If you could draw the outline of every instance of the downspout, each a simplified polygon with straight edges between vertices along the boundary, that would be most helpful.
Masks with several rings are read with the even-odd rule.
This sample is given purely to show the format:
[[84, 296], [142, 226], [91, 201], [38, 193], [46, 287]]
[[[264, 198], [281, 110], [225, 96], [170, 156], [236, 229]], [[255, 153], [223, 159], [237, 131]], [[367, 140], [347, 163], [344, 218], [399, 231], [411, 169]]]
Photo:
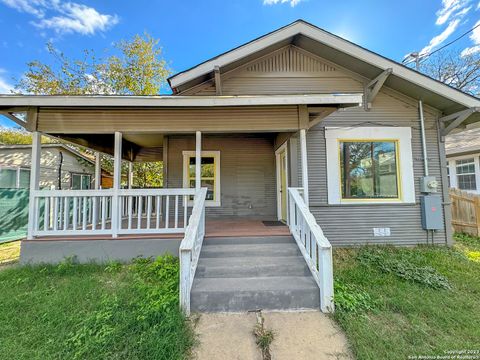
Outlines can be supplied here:
[[421, 137], [423, 153], [424, 173], [425, 176], [429, 176], [428, 162], [428, 158], [426, 141], [425, 128], [424, 115], [423, 108], [423, 104], [422, 100], [419, 100], [419, 113], [420, 119]]
[[60, 158], [60, 160], [58, 166], [58, 189], [61, 190], [62, 188], [62, 169], [63, 159], [63, 155], [62, 151], [59, 152]]

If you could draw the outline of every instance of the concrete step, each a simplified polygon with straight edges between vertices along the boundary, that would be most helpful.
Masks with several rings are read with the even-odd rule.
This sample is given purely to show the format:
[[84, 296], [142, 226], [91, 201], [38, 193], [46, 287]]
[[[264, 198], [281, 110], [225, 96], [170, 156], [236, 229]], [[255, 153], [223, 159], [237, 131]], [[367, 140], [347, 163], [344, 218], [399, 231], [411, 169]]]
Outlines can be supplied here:
[[267, 257], [290, 256], [297, 256], [301, 254], [296, 244], [292, 243], [279, 243], [277, 244], [229, 244], [207, 245], [203, 245], [200, 256], [201, 258], [230, 257]]
[[262, 277], [283, 276], [309, 276], [310, 272], [308, 267], [302, 256], [266, 257], [255, 256], [251, 257], [200, 258], [197, 268], [195, 276], [199, 278], [212, 278], [216, 277], [221, 278]]
[[257, 309], [276, 310], [319, 309], [319, 289], [312, 277], [304, 276], [283, 276], [281, 277], [260, 277], [238, 278], [195, 278], [191, 293], [191, 305], [192, 311], [205, 312], [228, 312], [245, 311]]
[[205, 237], [203, 244], [204, 246], [209, 245], [217, 245], [240, 244], [267, 244], [290, 243], [294, 243], [294, 240], [292, 236], [265, 236], [261, 237]]

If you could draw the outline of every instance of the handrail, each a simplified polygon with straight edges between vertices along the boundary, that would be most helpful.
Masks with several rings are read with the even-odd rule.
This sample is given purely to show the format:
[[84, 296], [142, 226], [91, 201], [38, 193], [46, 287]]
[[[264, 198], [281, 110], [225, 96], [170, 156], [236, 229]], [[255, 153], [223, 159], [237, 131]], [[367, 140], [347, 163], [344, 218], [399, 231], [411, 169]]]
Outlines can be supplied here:
[[317, 223], [315, 218], [309, 209], [300, 193], [302, 188], [288, 188], [289, 209], [288, 214], [288, 222], [289, 228], [313, 276], [319, 287], [320, 293], [320, 307], [323, 312], [333, 312], [334, 308], [333, 295], [334, 297], [333, 282], [333, 265], [331, 244], [325, 236], [321, 228]]
[[189, 219], [189, 223], [185, 232], [185, 236], [180, 245], [179, 251], [180, 263], [180, 305], [186, 315], [190, 315], [190, 293], [192, 286], [205, 233], [205, 203], [207, 192], [207, 188], [202, 188], [196, 192], [193, 204], [192, 213]]

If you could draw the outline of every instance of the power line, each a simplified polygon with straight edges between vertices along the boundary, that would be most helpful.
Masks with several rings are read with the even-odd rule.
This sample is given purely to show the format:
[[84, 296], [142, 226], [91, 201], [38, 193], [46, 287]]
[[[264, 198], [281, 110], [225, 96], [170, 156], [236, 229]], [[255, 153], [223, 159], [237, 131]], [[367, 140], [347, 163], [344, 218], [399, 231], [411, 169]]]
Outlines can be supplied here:
[[[480, 27], [480, 21], [478, 24], [471, 29], [461, 35], [455, 39], [446, 44], [432, 52], [421, 56], [419, 61], [417, 62], [419, 63], [424, 60], [428, 57], [438, 52], [451, 45], [475, 30], [476, 28]], [[416, 59], [414, 59], [404, 64], [408, 65], [416, 61]]]

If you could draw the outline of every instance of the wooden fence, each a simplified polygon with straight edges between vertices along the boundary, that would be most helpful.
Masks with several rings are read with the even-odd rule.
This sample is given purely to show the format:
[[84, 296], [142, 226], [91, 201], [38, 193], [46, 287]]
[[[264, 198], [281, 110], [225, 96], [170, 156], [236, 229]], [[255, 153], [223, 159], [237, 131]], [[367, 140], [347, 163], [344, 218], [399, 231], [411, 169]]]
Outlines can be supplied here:
[[466, 233], [475, 236], [480, 236], [480, 196], [456, 189], [450, 189], [450, 195], [452, 206], [451, 205], [452, 213], [452, 225], [455, 232]]

